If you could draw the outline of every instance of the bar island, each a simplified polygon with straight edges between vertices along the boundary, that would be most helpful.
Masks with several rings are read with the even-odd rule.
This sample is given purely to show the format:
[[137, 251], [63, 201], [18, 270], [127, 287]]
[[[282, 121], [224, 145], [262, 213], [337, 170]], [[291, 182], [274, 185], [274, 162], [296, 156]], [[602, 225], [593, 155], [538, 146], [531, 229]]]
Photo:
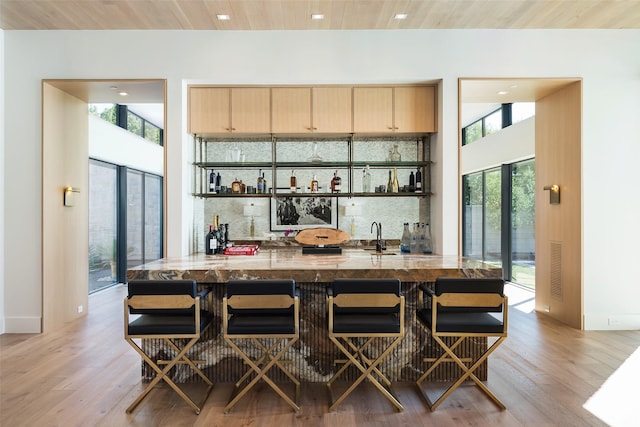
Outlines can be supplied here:
[[[380, 253], [366, 249], [343, 249], [341, 254], [302, 254], [302, 247], [284, 247], [271, 249], [261, 249], [256, 255], [212, 255], [196, 254], [188, 256], [162, 259], [127, 270], [127, 280], [145, 279], [162, 280], [193, 279], [202, 287], [213, 287], [213, 307], [208, 308], [215, 314], [214, 323], [201, 343], [196, 344], [196, 359], [206, 360], [203, 371], [215, 382], [235, 382], [245, 371], [240, 358], [227, 346], [222, 337], [222, 300], [225, 290], [225, 283], [230, 280], [287, 278], [295, 280], [300, 290], [300, 338], [289, 356], [301, 381], [312, 382], [328, 381], [336, 367], [335, 360], [341, 357], [328, 338], [326, 318], [326, 287], [336, 278], [398, 278], [402, 283], [402, 291], [405, 297], [405, 337], [383, 369], [393, 381], [415, 381], [428, 366], [422, 359], [437, 355], [438, 347], [431, 339], [428, 333], [414, 318], [418, 303], [418, 284], [431, 283], [438, 277], [502, 277], [502, 269], [480, 261], [452, 256], [405, 254], [393, 250]], [[471, 356], [486, 346], [486, 341], [469, 341], [463, 344]], [[448, 380], [451, 364], [445, 364], [436, 370], [432, 380]], [[174, 374], [176, 381], [191, 381], [189, 377], [181, 378], [182, 370]], [[146, 345], [156, 345], [158, 353], [166, 351], [159, 343], [151, 342]], [[486, 377], [486, 366], [477, 372], [482, 379]], [[148, 378], [153, 372], [143, 367], [143, 377]]]

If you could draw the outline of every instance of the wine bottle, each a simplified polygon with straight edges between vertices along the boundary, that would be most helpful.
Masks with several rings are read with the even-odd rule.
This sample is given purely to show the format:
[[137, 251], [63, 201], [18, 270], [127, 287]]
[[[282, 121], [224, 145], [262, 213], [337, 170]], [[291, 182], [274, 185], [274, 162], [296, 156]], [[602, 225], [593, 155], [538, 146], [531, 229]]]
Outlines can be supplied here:
[[257, 180], [257, 187], [256, 189], [258, 194], [260, 194], [264, 193], [264, 181], [262, 175], [262, 171], [260, 168]]
[[341, 191], [341, 179], [338, 175], [338, 171], [336, 170], [333, 177], [331, 181], [331, 192], [334, 193], [340, 193]]
[[314, 174], [311, 183], [311, 193], [318, 193], [319, 188], [318, 183], [317, 176], [318, 175]]
[[392, 192], [394, 193], [398, 193], [399, 191], [399, 184], [397, 176], [397, 168], [394, 168], [393, 180], [392, 185]]
[[215, 174], [214, 170], [211, 170], [209, 177], [209, 192], [215, 194], [216, 192], [215, 187], [216, 177], [216, 172]]
[[413, 171], [410, 172], [409, 181], [409, 191], [413, 192], [414, 190], [415, 192], [415, 177]]
[[292, 170], [290, 180], [290, 190], [293, 194], [294, 193], [297, 191], [297, 182], [294, 170]]
[[214, 254], [215, 249], [214, 245], [218, 246], [217, 245], [217, 241], [215, 241], [215, 237], [213, 232], [213, 228], [210, 224], [209, 228], [209, 232], [206, 234], [205, 239], [205, 253], [206, 255], [210, 255]]
[[267, 180], [266, 180], [264, 172], [262, 172], [262, 177], [263, 189], [263, 193], [268, 193], [269, 191], [268, 192]]
[[422, 192], [422, 173], [420, 169], [420, 167], [418, 167], [415, 176], [415, 181], [416, 179], [415, 186], [415, 192]]
[[386, 190], [389, 194], [390, 193], [393, 191], [393, 185], [392, 172], [393, 171], [389, 170], [389, 176]]
[[216, 177], [215, 185], [215, 189], [216, 193], [220, 193], [221, 185], [221, 175], [219, 171]]

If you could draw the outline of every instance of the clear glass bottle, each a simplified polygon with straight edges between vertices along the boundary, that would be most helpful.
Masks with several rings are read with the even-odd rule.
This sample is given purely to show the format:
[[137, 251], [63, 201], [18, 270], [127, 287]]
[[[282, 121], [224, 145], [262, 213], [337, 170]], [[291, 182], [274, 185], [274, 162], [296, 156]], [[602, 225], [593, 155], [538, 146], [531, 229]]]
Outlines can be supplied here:
[[406, 222], [404, 224], [404, 228], [400, 243], [400, 247], [401, 253], [409, 253], [410, 251], [411, 239], [411, 233], [409, 229], [409, 224], [410, 223]]
[[417, 252], [421, 253], [425, 253], [426, 251], [426, 241], [425, 228], [425, 224], [423, 223], [419, 225], [418, 238], [418, 243]]
[[425, 248], [423, 253], [428, 254], [432, 254], [433, 252], [433, 244], [431, 235], [430, 230], [430, 228], [429, 224], [425, 224], [424, 237], [425, 235]]
[[396, 144], [394, 144], [393, 148], [390, 152], [389, 156], [389, 160], [393, 162], [397, 162], [401, 161], [401, 155], [398, 149], [398, 145]]
[[362, 192], [365, 193], [370, 193], [371, 191], [371, 177], [369, 165], [366, 165], [364, 169], [363, 168], [362, 187]]
[[411, 232], [410, 249], [410, 253], [418, 253], [418, 223], [414, 223], [413, 231]]
[[399, 191], [399, 184], [397, 174], [397, 168], [394, 168], [394, 171], [392, 185], [392, 192], [394, 193], [398, 193]]

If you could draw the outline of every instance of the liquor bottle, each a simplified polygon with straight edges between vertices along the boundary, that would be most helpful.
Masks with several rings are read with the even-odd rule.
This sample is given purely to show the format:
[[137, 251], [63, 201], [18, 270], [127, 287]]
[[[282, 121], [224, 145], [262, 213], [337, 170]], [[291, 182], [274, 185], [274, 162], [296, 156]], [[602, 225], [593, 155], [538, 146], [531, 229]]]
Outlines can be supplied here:
[[212, 230], [213, 234], [211, 244], [212, 250], [212, 254], [216, 254], [219, 253], [219, 248], [220, 248], [219, 244], [220, 240], [219, 219], [219, 215], [214, 215], [213, 219], [213, 223]]
[[393, 185], [392, 172], [393, 171], [389, 170], [389, 176], [386, 190], [389, 194], [390, 193], [393, 191]]
[[241, 183], [236, 176], [235, 182], [234, 180], [232, 183], [232, 193], [240, 193]]
[[230, 236], [229, 238], [230, 232], [229, 225], [230, 224], [226, 223], [223, 225], [225, 226], [224, 231], [224, 239], [226, 244], [228, 244], [230, 241]]
[[367, 165], [363, 170], [362, 187], [362, 191], [363, 193], [367, 193], [371, 192], [371, 175], [369, 169], [369, 165]]
[[422, 192], [422, 173], [420, 169], [420, 167], [418, 167], [415, 176], [415, 181], [416, 179], [415, 186], [415, 192]]
[[215, 185], [216, 179], [216, 175], [213, 169], [211, 172], [209, 176], [209, 192], [213, 194], [217, 193], [216, 192]]
[[311, 193], [318, 193], [319, 188], [318, 187], [318, 183], [317, 176], [318, 175], [314, 174], [311, 183]]
[[394, 193], [398, 193], [399, 191], [399, 184], [397, 176], [397, 168], [394, 168], [394, 172], [392, 186], [392, 192]]
[[297, 182], [294, 170], [292, 170], [290, 180], [290, 191], [293, 193], [295, 193], [297, 189]]
[[265, 193], [264, 192], [264, 182], [262, 176], [262, 171], [260, 168], [257, 180], [256, 192], [259, 194]]
[[220, 172], [219, 172], [216, 177], [215, 185], [215, 189], [216, 193], [220, 193], [221, 185], [221, 176]]
[[337, 175], [338, 171], [336, 170], [333, 177], [331, 181], [331, 192], [334, 193], [340, 193], [341, 191], [341, 178]]
[[214, 254], [215, 248], [218, 245], [213, 232], [213, 228], [210, 224], [209, 231], [205, 237], [205, 253], [206, 255], [210, 255]]
[[263, 193], [268, 193], [269, 191], [268, 192], [267, 180], [266, 180], [264, 172], [262, 172], [262, 177], [263, 189]]
[[409, 181], [409, 191], [413, 192], [414, 190], [415, 192], [415, 177], [413, 171], [410, 172]]
[[409, 253], [410, 251], [411, 237], [411, 233], [409, 229], [409, 224], [410, 223], [406, 222], [404, 224], [404, 228], [400, 243], [400, 247], [401, 253]]

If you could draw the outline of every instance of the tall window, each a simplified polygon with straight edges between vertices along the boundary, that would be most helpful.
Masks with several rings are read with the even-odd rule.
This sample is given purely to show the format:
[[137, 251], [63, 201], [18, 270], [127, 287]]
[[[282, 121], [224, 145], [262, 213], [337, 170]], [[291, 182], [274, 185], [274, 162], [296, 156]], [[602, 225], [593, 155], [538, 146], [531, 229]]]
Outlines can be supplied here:
[[511, 280], [517, 283], [531, 287], [535, 287], [535, 160], [520, 162], [512, 165], [511, 182], [512, 203], [511, 210]]

